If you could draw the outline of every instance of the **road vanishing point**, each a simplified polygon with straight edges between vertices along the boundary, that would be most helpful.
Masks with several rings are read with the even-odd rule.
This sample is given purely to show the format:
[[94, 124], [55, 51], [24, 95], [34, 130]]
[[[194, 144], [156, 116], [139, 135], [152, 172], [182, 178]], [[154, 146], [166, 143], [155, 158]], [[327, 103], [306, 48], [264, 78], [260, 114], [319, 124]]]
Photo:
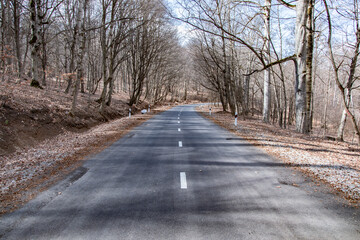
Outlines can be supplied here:
[[195, 110], [196, 105], [187, 105], [173, 108], [154, 117], [136, 128], [102, 152], [86, 160], [83, 165], [63, 180], [40, 194], [20, 209], [0, 218], [0, 236], [4, 239], [154, 239], [205, 239], [227, 240], [234, 239], [360, 239], [359, 209], [344, 206], [335, 200], [332, 194], [319, 191], [315, 192], [302, 174], [279, 161], [270, 157], [244, 140], [221, 128], [198, 114]]

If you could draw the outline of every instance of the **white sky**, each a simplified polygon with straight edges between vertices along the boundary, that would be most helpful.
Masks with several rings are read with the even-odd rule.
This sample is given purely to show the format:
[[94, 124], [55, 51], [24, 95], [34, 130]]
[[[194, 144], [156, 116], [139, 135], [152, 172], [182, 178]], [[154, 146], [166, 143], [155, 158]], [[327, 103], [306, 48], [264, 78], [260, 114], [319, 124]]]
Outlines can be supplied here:
[[[174, 26], [177, 28], [179, 37], [180, 39], [180, 44], [183, 46], [185, 46], [189, 41], [193, 36], [194, 38], [194, 33], [189, 25], [180, 21], [178, 21], [174, 20]], [[177, 0], [167, 0], [168, 4], [168, 5], [176, 16], [179, 16], [181, 12], [181, 7], [177, 2]]]

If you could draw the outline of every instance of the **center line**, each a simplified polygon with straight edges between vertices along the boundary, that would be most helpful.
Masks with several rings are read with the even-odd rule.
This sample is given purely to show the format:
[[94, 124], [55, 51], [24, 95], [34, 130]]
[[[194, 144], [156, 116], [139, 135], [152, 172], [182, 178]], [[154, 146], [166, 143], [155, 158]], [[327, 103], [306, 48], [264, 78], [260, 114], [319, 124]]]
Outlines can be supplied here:
[[182, 141], [179, 141], [179, 147], [182, 147]]
[[180, 172], [180, 179], [181, 189], [187, 189], [187, 185], [186, 176], [185, 172]]
[[178, 128], [178, 132], [182, 131], [180, 130], [182, 129]]

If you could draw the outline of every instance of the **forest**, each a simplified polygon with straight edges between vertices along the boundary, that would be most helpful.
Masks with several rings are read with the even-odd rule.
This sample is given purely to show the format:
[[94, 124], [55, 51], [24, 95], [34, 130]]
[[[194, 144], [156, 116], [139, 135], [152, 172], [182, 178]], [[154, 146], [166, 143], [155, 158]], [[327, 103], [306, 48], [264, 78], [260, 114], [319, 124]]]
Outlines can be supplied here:
[[[75, 225], [75, 240], [86, 231], [85, 239], [94, 238], [96, 228], [102, 234], [107, 231], [102, 225], [106, 219], [117, 239], [119, 229], [127, 229], [113, 223], [130, 223], [129, 232], [124, 235], [137, 238], [139, 219], [145, 219], [155, 226], [150, 232], [146, 221], [140, 238], [163, 239], [149, 235], [161, 233], [158, 227], [163, 224], [169, 232], [165, 240], [178, 231], [180, 238], [198, 239], [200, 235], [184, 235], [184, 229], [192, 234], [191, 226], [207, 234], [217, 226], [225, 233], [220, 237], [208, 236], [218, 240], [230, 235], [224, 226], [233, 226], [235, 231], [244, 230], [241, 224], [250, 222], [249, 231], [245, 230], [245, 237], [264, 238], [268, 232], [261, 232], [261, 223], [272, 232], [281, 233], [286, 225], [289, 235], [281, 235], [280, 239], [309, 238], [332, 239], [334, 230], [344, 235], [338, 239], [359, 239], [346, 237], [348, 230], [342, 221], [333, 221], [341, 210], [348, 221], [354, 223], [355, 234], [360, 234], [355, 214], [360, 205], [360, 0], [0, 0], [0, 217], [18, 209], [31, 200], [40, 201], [38, 207], [23, 213], [43, 217], [40, 226], [46, 228], [49, 217], [56, 217], [51, 227], [57, 238]], [[28, 219], [19, 215], [20, 221], [0, 221], [0, 238]], [[14, 239], [52, 239], [48, 236], [14, 237]], [[31, 228], [17, 228], [32, 234], [37, 229]], [[315, 230], [321, 230], [323, 234], [314, 235]], [[43, 202], [39, 194], [48, 199]], [[309, 235], [301, 235], [308, 230]]]
[[1, 59], [2, 81], [10, 81], [17, 77], [19, 82], [26, 78], [31, 78], [30, 86], [42, 89], [57, 88], [72, 96], [71, 114], [75, 115], [79, 92], [93, 94], [101, 92], [98, 100], [100, 113], [105, 111], [105, 106], [110, 106], [114, 90], [128, 93], [130, 106], [139, 102], [141, 96], [154, 103], [160, 102], [171, 93], [176, 92], [180, 88], [179, 83], [182, 76], [181, 68], [185, 60], [181, 55], [180, 47], [174, 30], [171, 26], [163, 5], [157, 1], [106, 0], [100, 1], [86, 0], [82, 1], [62, 0], [7, 1], [1, 1]]
[[194, 0], [180, 2], [182, 11], [174, 17], [196, 28], [196, 36], [190, 45], [198, 71], [198, 79], [203, 87], [216, 94], [225, 111], [230, 110], [233, 114], [238, 113], [244, 117], [256, 113], [261, 114], [263, 121], [276, 124], [282, 128], [294, 125], [297, 132], [307, 134], [314, 133], [325, 136], [330, 132], [339, 140], [343, 140], [346, 125], [351, 139], [359, 141], [359, 61], [358, 63], [360, 37], [359, 1], [300, 0], [296, 1], [229, 1], [225, 0], [207, 1]]
[[[256, 0], [252, 1], [232, 0], [174, 0], [170, 1], [154, 0], [145, 1], [134, 0], [1, 0], [1, 60], [0, 64], [1, 82], [16, 83], [28, 81], [29, 88], [34, 87], [42, 91], [56, 89], [70, 95], [73, 101], [69, 107], [70, 115], [76, 116], [79, 94], [97, 95], [98, 111], [103, 114], [111, 104], [115, 93], [127, 93], [129, 107], [144, 101], [154, 104], [166, 101], [185, 101], [191, 93], [196, 97], [205, 93], [208, 102], [221, 102], [223, 110], [245, 117], [260, 115], [263, 121], [284, 128], [294, 126], [296, 131], [305, 134], [314, 134], [337, 139], [360, 143], [359, 121], [360, 117], [359, 65], [360, 33], [359, 0]], [[185, 32], [178, 31], [180, 27], [185, 28]]]

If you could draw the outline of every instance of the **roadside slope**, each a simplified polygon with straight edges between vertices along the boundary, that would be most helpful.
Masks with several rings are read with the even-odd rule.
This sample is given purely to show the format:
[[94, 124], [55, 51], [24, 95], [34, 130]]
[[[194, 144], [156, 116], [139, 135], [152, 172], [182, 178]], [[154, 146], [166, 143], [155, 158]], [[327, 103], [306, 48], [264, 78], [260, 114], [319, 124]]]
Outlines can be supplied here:
[[[107, 107], [104, 114], [100, 115], [98, 111], [98, 104], [96, 101], [99, 97], [99, 91], [95, 94], [79, 94], [77, 108], [76, 116], [70, 116], [69, 111], [72, 100], [72, 95], [64, 93], [62, 89], [50, 88], [42, 90], [37, 88], [30, 87], [28, 83], [24, 81], [17, 84], [2, 82], [0, 85], [0, 156], [6, 155], [29, 148], [36, 146], [43, 141], [63, 133], [70, 132], [82, 132], [104, 122], [121, 117], [126, 116], [129, 108], [126, 102], [126, 94], [122, 93], [114, 94], [114, 98], [111, 106]], [[138, 110], [135, 106], [134, 111]]]

